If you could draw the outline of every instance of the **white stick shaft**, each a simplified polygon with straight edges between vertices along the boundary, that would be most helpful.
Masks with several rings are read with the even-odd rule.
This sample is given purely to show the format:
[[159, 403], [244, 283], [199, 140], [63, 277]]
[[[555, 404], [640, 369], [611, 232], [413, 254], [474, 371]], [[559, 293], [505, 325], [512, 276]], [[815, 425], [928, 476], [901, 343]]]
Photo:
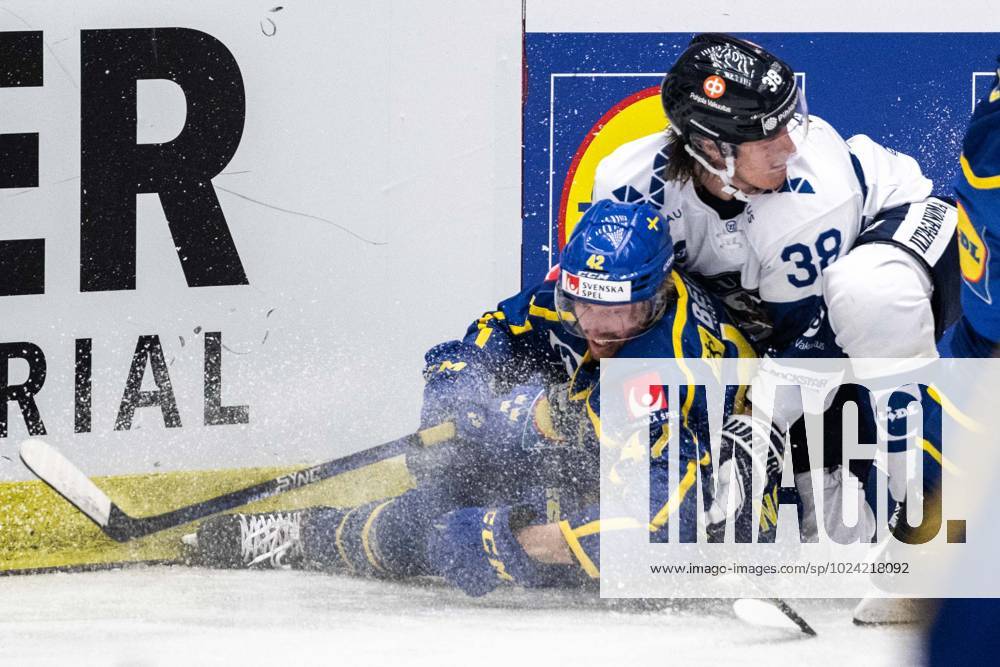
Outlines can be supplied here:
[[39, 439], [30, 439], [23, 442], [20, 447], [20, 456], [23, 462], [39, 477], [100, 526], [108, 525], [112, 504], [110, 498], [55, 448]]

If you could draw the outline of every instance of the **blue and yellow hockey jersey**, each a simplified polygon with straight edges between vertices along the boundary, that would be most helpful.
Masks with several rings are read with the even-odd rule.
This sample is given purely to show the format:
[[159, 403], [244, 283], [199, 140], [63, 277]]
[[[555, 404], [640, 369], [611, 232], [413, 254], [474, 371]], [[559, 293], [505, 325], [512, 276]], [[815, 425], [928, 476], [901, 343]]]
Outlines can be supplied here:
[[[995, 301], [1000, 295], [1000, 216], [1000, 67], [990, 93], [980, 101], [973, 115], [963, 142], [963, 151], [960, 159], [961, 173], [956, 180], [955, 188], [959, 204], [958, 236], [960, 245], [960, 261], [963, 278], [962, 304], [965, 316], [975, 333], [993, 343], [1000, 341], [1000, 309]], [[961, 354], [957, 356], [974, 356], [971, 354]]]
[[[566, 331], [554, 304], [557, 275], [500, 303], [495, 310], [487, 312], [469, 327], [460, 347], [452, 346], [449, 359], [434, 358], [427, 372], [453, 372], [454, 368], [487, 374], [496, 395], [516, 385], [538, 381], [557, 390], [576, 419], [572, 445], [589, 449], [594, 470], [578, 478], [597, 480], [597, 444], [601, 428], [599, 365], [590, 358], [586, 341]], [[711, 465], [709, 424], [705, 393], [684, 385], [679, 388], [680, 483], [676, 494], [669, 493], [666, 448], [668, 442], [666, 392], [658, 394], [651, 419], [650, 526], [651, 540], [666, 540], [668, 520], [680, 521], [682, 541], [694, 541], [697, 528], [697, 494], [691, 492], [699, 479], [703, 498], [712, 498], [712, 477], [705, 467]], [[620, 358], [731, 358], [756, 356], [750, 344], [734, 324], [721, 302], [676, 270], [672, 274], [677, 301], [649, 331], [625, 343], [616, 356]], [[581, 568], [594, 578], [599, 572], [598, 545], [600, 523], [596, 484], [588, 493], [577, 494], [578, 504], [560, 508], [561, 529]], [[731, 411], [738, 398], [731, 393], [724, 410]]]
[[[575, 395], [596, 382], [597, 364], [590, 358], [585, 340], [568, 332], [562, 325], [554, 301], [554, 292], [558, 276], [557, 268], [545, 281], [499, 303], [497, 309], [487, 312], [471, 325], [462, 341], [464, 350], [455, 353], [449, 368], [462, 361], [471, 362], [488, 374], [497, 394], [514, 385], [539, 379], [551, 384], [569, 383]], [[672, 276], [677, 293], [676, 303], [654, 327], [642, 335], [627, 342], [616, 356], [631, 358], [711, 358], [755, 356], [751, 347], [718, 300], [685, 276], [674, 270]]]

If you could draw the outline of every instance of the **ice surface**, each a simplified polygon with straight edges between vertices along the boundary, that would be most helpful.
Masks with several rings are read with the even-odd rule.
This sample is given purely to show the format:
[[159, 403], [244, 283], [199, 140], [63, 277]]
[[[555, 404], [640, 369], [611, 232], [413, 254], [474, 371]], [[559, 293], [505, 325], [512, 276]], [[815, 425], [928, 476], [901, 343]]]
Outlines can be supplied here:
[[919, 631], [912, 627], [861, 628], [851, 624], [851, 600], [794, 600], [794, 605], [820, 634], [811, 640], [781, 630], [754, 628], [736, 619], [729, 604], [721, 601], [662, 601], [645, 609], [577, 593], [502, 590], [476, 601], [440, 585], [418, 587], [298, 571], [215, 571], [174, 567], [157, 567], [92, 573], [32, 575], [0, 578], [0, 659], [4, 665], [280, 665], [507, 665], [594, 666], [708, 664], [913, 664], [920, 661]]

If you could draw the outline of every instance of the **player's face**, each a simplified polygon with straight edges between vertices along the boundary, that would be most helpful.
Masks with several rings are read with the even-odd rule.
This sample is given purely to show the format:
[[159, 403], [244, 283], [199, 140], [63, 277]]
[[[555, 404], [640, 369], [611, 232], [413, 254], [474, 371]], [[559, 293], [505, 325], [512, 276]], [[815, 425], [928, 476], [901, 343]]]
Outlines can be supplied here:
[[787, 175], [787, 164], [796, 152], [796, 146], [786, 126], [773, 136], [762, 140], [743, 143], [739, 145], [735, 161], [734, 184], [747, 194], [754, 194], [762, 191], [779, 189], [785, 182]]
[[584, 302], [575, 303], [574, 312], [577, 323], [587, 340], [591, 357], [595, 359], [613, 357], [623, 345], [625, 341], [638, 335], [648, 326], [651, 306], [649, 301], [635, 303], [611, 305], [603, 305]]

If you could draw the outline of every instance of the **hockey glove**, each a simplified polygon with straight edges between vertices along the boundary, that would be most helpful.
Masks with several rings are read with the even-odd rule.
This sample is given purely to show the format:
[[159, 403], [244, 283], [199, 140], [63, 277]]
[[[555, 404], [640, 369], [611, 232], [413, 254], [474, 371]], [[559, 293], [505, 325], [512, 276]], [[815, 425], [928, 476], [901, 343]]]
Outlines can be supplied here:
[[[776, 493], [781, 481], [785, 442], [784, 434], [774, 425], [746, 415], [732, 415], [724, 425], [721, 432], [720, 459], [715, 497], [706, 515], [707, 530], [711, 541], [723, 541], [727, 520], [736, 517], [736, 538], [738, 542], [752, 540], [752, 504], [747, 502], [754, 492], [754, 486], [763, 490], [763, 503], [774, 507]], [[760, 536], [757, 541], [770, 541], [776, 527], [762, 511], [760, 523]]]
[[426, 353], [423, 375], [426, 381], [421, 412], [421, 430], [453, 419], [469, 409], [481, 410], [490, 404], [492, 398], [491, 377], [486, 362], [485, 353], [473, 345], [455, 340], [436, 345]]
[[508, 507], [470, 507], [449, 512], [438, 519], [431, 529], [428, 542], [428, 555], [430, 563], [445, 580], [472, 596], [483, 596], [504, 581], [525, 586], [541, 585], [545, 567], [532, 560], [518, 542], [514, 533], [529, 523], [533, 514], [530, 510]]
[[553, 443], [562, 439], [555, 427], [550, 403], [543, 386], [535, 384], [515, 386], [507, 395], [492, 401], [483, 409], [476, 409], [473, 405], [463, 413], [456, 416], [457, 437], [479, 446], [493, 458], [498, 457], [515, 461], [522, 460], [525, 454], [545, 447], [548, 441]]

